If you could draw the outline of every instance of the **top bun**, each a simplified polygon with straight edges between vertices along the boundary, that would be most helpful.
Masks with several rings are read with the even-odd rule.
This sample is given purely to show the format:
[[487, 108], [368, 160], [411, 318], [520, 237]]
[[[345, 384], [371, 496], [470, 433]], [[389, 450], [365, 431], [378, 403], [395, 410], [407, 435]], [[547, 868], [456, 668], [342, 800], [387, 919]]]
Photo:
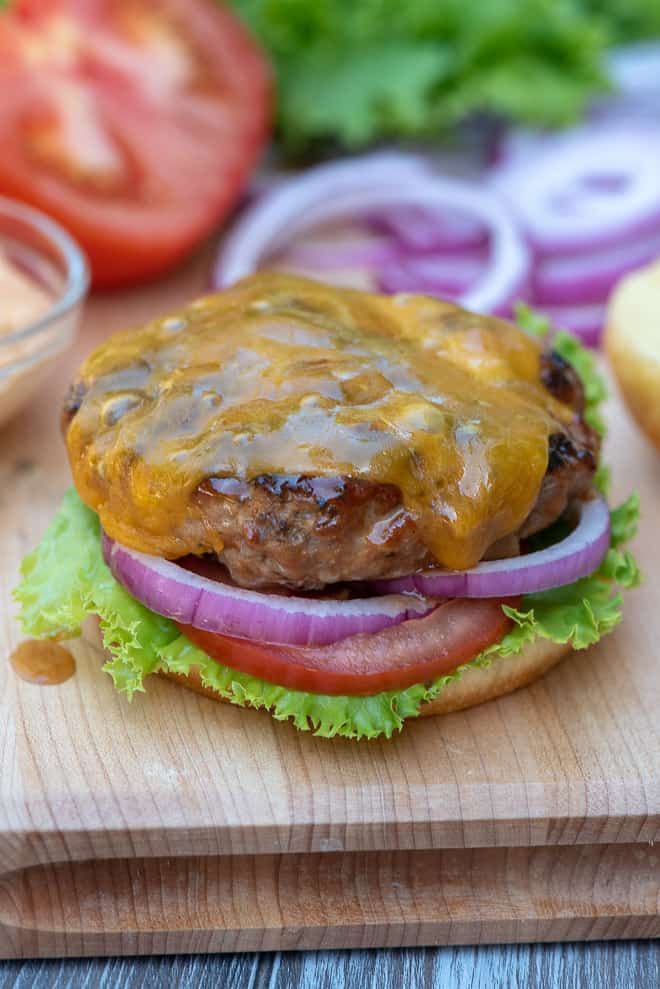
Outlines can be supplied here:
[[660, 259], [652, 264], [625, 277], [618, 283], [609, 303], [606, 323], [605, 346], [621, 391], [630, 411], [639, 425], [658, 449], [660, 449]]

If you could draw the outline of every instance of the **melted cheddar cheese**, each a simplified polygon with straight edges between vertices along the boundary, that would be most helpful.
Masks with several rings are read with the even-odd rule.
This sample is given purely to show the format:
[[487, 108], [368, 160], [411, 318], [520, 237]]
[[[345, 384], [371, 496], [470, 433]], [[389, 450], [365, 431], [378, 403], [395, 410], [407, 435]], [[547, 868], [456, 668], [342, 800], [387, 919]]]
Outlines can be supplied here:
[[440, 564], [457, 570], [475, 565], [492, 543], [518, 529], [534, 505], [547, 466], [549, 434], [572, 418], [572, 410], [553, 399], [540, 382], [540, 346], [515, 327], [424, 296], [382, 296], [326, 286], [289, 275], [265, 273], [247, 278], [229, 290], [197, 300], [182, 311], [110, 338], [87, 359], [80, 371], [82, 402], [66, 432], [75, 485], [111, 537], [133, 548], [166, 557], [181, 555], [180, 533], [199, 485], [208, 478], [233, 477], [248, 481], [262, 474], [356, 477], [395, 485], [417, 524], [420, 536]]

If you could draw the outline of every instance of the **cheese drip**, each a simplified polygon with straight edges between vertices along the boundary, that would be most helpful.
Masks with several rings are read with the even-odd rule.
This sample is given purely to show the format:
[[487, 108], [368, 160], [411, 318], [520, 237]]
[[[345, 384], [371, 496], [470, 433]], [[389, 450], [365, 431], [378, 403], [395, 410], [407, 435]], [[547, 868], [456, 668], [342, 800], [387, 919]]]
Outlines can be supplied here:
[[[205, 479], [230, 477], [248, 481], [264, 474], [355, 477], [396, 485], [423, 541], [440, 565], [457, 570], [474, 566], [492, 543], [518, 530], [534, 505], [548, 463], [548, 436], [573, 417], [572, 410], [553, 399], [540, 382], [540, 347], [516, 327], [495, 318], [478, 316], [448, 303], [422, 296], [382, 296], [327, 286], [289, 275], [263, 273], [249, 277], [227, 291], [199, 299], [181, 311], [108, 339], [83, 363], [77, 387], [83, 399], [66, 435], [75, 486], [112, 538], [135, 549], [167, 558], [181, 556], [186, 518], [195, 511], [195, 492]], [[209, 532], [209, 549], [223, 549]]]

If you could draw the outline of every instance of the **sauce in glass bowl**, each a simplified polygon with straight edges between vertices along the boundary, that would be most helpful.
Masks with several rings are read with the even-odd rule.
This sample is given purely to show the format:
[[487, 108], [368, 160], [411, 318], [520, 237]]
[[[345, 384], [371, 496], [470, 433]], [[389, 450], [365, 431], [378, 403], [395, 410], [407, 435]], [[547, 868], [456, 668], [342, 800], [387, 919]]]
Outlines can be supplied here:
[[16, 201], [0, 198], [0, 427], [30, 400], [49, 373], [55, 360], [71, 345], [78, 327], [82, 303], [88, 287], [88, 273], [85, 259], [75, 242], [60, 226], [44, 214]]
[[0, 250], [0, 338], [16, 331], [44, 316], [50, 308], [54, 300], [51, 294], [13, 262], [8, 252]]

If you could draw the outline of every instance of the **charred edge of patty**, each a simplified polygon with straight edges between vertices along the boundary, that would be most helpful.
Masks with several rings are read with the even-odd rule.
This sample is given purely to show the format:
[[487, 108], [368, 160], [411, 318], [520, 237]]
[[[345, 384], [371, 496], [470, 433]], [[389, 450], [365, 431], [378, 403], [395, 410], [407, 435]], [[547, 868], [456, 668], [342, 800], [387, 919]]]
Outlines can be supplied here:
[[70, 385], [64, 400], [60, 416], [60, 430], [65, 437], [66, 433], [73, 419], [82, 406], [88, 387], [82, 380], [77, 380]]
[[600, 439], [597, 433], [581, 419], [577, 418], [564, 432], [553, 433], [549, 438], [548, 466], [535, 505], [520, 529], [519, 536], [525, 538], [548, 527], [564, 513], [572, 501], [586, 497], [592, 489], [594, 475], [597, 467]]
[[579, 445], [566, 433], [552, 433], [549, 439], [548, 473], [552, 474], [568, 468], [572, 469], [579, 466], [591, 472], [595, 472], [597, 465], [595, 437], [589, 436], [591, 445]]
[[540, 368], [541, 382], [552, 396], [581, 414], [584, 410], [584, 388], [581, 378], [571, 364], [556, 351], [552, 350], [547, 350], [541, 353]]

